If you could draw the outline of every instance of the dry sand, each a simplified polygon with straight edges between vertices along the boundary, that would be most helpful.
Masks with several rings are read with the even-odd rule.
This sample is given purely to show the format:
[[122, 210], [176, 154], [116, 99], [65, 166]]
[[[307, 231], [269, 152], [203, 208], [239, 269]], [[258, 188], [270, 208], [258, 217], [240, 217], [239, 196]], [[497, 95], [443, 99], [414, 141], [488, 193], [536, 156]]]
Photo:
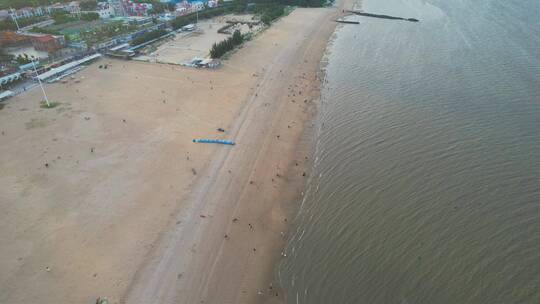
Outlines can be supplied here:
[[[336, 15], [337, 9], [298, 9], [237, 51], [219, 70], [199, 70], [137, 62], [111, 61], [112, 66], [105, 70], [94, 64], [76, 76], [83, 81], [47, 85], [49, 97], [61, 105], [51, 109], [39, 109], [40, 92], [36, 89], [12, 99], [0, 113], [0, 224], [0, 303], [93, 303], [98, 296], [106, 296], [114, 303], [254, 303], [281, 301], [273, 270], [285, 241], [288, 219], [294, 214], [310, 160], [311, 143], [309, 134], [319, 82], [317, 76], [323, 51], [335, 25], [329, 21]], [[190, 139], [198, 137], [234, 139], [238, 143], [234, 147], [192, 143]], [[225, 134], [215, 131], [219, 126], [227, 129]]]

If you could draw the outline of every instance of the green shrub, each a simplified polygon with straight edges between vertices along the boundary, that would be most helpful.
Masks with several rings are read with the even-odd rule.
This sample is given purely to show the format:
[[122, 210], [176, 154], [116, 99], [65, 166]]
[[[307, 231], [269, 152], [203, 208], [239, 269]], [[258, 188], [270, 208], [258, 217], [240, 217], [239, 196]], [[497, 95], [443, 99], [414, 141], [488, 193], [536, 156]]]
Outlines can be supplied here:
[[215, 58], [219, 58], [229, 51], [231, 51], [236, 46], [240, 45], [244, 40], [244, 35], [241, 34], [239, 30], [236, 30], [231, 37], [228, 38], [218, 43], [214, 43], [210, 51], [210, 56], [215, 59]]
[[77, 19], [73, 17], [67, 12], [61, 11], [63, 12], [56, 12], [52, 14], [52, 16], [55, 22], [55, 24], [62, 24], [74, 21], [78, 20]]
[[158, 29], [160, 30], [156, 30], [149, 32], [148, 32], [132, 40], [130, 44], [134, 46], [136, 45], [140, 45], [141, 44], [160, 37], [166, 34], [168, 32], [167, 31], [163, 29]]
[[86, 11], [92, 11], [97, 9], [97, 2], [99, 1], [93, 0], [86, 0], [80, 2], [80, 6], [81, 10]]
[[92, 12], [90, 13], [85, 13], [81, 15], [81, 19], [85, 21], [91, 21], [98, 20], [99, 18], [99, 14], [97, 13]]

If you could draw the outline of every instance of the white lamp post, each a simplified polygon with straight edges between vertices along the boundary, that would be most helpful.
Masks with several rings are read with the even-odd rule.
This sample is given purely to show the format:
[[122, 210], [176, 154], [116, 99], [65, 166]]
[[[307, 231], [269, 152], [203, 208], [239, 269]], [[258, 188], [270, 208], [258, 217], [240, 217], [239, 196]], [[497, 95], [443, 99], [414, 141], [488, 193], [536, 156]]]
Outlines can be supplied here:
[[48, 99], [45, 91], [41, 81], [38, 74], [36, 66], [34, 60], [32, 60], [33, 67], [36, 75], [36, 77], [41, 88], [42, 92], [44, 96], [45, 102], [46, 100], [47, 107], [50, 107], [50, 103]]

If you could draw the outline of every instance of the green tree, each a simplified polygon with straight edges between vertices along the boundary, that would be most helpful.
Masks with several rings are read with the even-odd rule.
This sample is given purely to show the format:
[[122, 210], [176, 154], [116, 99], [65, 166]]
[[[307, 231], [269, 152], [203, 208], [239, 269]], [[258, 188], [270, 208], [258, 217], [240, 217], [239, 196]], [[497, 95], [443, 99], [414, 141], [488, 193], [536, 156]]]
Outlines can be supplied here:
[[81, 2], [80, 3], [80, 7], [82, 11], [93, 11], [97, 9], [97, 5], [98, 1], [96, 0], [86, 0]]
[[99, 14], [97, 13], [92, 12], [90, 13], [85, 13], [81, 15], [81, 19], [85, 21], [89, 21], [98, 20], [99, 18]]

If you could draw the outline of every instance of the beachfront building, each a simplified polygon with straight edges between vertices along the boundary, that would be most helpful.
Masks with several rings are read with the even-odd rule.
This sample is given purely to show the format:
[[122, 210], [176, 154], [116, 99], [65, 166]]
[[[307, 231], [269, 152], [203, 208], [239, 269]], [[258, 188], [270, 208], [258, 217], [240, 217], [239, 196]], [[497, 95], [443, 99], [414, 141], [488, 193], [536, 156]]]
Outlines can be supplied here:
[[43, 36], [32, 37], [32, 43], [34, 47], [37, 51], [43, 51], [49, 53], [53, 53], [59, 50], [65, 46], [65, 40], [64, 36], [46, 35], [41, 35]]
[[57, 3], [50, 6], [45, 7], [44, 10], [46, 14], [51, 15], [57, 12], [67, 12], [75, 15], [80, 14], [81, 10], [80, 11], [80, 6], [78, 1], [71, 1], [73, 2], [65, 3]]
[[78, 1], [72, 1], [68, 3], [58, 3], [48, 6], [26, 7], [15, 10], [13, 9], [9, 10], [0, 10], [0, 20], [4, 20], [8, 18], [12, 18], [17, 20], [25, 18], [38, 17], [55, 14], [53, 13], [63, 11], [73, 14], [80, 14], [80, 7]]
[[11, 10], [9, 13], [11, 18], [18, 19], [43, 16], [47, 14], [47, 11], [41, 7], [27, 7], [15, 10]]

